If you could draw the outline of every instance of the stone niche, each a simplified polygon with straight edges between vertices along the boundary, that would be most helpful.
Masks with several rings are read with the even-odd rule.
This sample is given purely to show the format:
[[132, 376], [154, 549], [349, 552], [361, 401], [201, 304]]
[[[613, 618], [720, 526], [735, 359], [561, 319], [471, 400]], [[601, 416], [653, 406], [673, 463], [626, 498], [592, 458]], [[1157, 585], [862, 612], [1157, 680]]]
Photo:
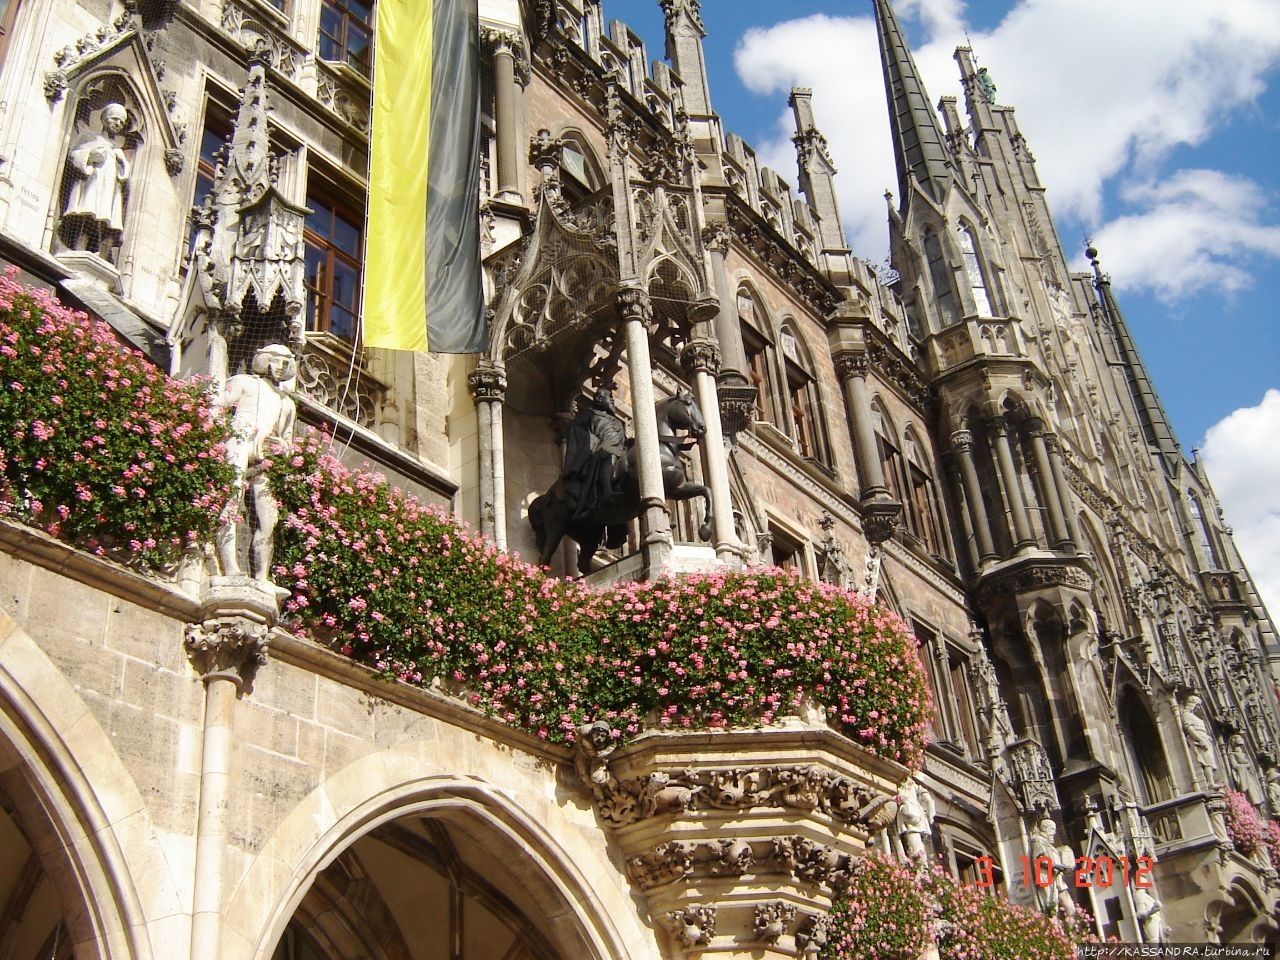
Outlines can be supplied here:
[[654, 925], [669, 934], [669, 955], [766, 958], [815, 956], [821, 937], [821, 922], [852, 866], [895, 815], [897, 787], [909, 774], [901, 765], [872, 756], [826, 725], [807, 725], [798, 721], [763, 729], [689, 733], [650, 732], [578, 769], [591, 784], [598, 814], [617, 839], [628, 877], [645, 896]]

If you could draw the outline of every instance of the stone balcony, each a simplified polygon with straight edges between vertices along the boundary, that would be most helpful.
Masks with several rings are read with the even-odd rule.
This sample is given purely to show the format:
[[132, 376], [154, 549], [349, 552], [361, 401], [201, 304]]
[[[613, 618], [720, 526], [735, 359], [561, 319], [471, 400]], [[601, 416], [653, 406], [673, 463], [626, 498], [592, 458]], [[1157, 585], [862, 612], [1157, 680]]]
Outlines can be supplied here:
[[909, 772], [898, 764], [871, 756], [813, 716], [762, 729], [688, 733], [647, 732], [624, 747], [597, 753], [589, 745], [578, 752], [579, 775], [590, 783], [598, 816], [611, 829], [625, 865], [626, 875], [647, 898], [650, 916], [668, 935], [668, 955], [679, 956], [682, 948], [700, 956], [768, 958], [815, 955], [817, 928], [848, 877], [850, 868], [897, 813], [896, 793]]

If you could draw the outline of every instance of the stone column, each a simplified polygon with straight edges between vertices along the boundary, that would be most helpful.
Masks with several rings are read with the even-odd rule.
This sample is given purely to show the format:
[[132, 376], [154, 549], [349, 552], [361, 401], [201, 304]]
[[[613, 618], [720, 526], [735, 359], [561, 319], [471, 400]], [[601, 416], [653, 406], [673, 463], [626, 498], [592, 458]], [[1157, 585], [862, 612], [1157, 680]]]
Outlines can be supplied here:
[[617, 296], [624, 327], [630, 383], [639, 489], [641, 500], [641, 540], [648, 576], [656, 576], [665, 568], [673, 547], [673, 542], [663, 483], [648, 335], [648, 326], [652, 317], [652, 306], [647, 292], [636, 287], [623, 287]]
[[225, 855], [229, 840], [227, 816], [234, 742], [233, 737], [235, 703], [242, 689], [250, 688], [255, 670], [267, 661], [268, 633], [277, 613], [275, 590], [248, 577], [216, 577], [210, 580], [201, 623], [187, 625], [185, 643], [190, 659], [206, 685], [194, 874], [190, 960], [219, 960], [226, 884]]
[[834, 359], [837, 375], [843, 386], [852, 423], [855, 445], [855, 456], [860, 488], [860, 498], [864, 501], [875, 499], [889, 499], [891, 495], [885, 481], [872, 419], [870, 401], [866, 386], [866, 378], [870, 364], [869, 357], [865, 352], [841, 354]]
[[467, 380], [477, 407], [481, 532], [495, 541], [500, 548], [506, 548], [505, 474], [503, 447], [503, 403], [506, 387], [505, 370], [499, 365], [488, 359], [481, 361]]
[[1070, 546], [1073, 552], [1079, 549], [1080, 538], [1070, 488], [1067, 481], [1059, 438], [1054, 434], [1046, 433], [1044, 437], [1052, 479], [1056, 488], [1065, 523], [1066, 534], [1070, 541]]
[[[494, 179], [493, 194], [496, 199], [519, 203], [523, 201], [520, 192], [520, 167], [519, 146], [524, 140], [520, 127], [519, 101], [527, 73], [521, 38], [512, 32], [488, 28], [483, 34], [484, 40], [491, 45], [494, 65], [494, 101], [497, 149], [496, 175]], [[518, 64], [525, 69], [517, 71]]]
[[1014, 550], [1021, 550], [1031, 547], [1035, 544], [1018, 474], [1014, 462], [1009, 437], [1009, 425], [1004, 416], [994, 416], [986, 419], [988, 437], [996, 456], [996, 461], [1006, 496], [1015, 540]]
[[1053, 546], [1059, 548], [1070, 545], [1071, 541], [1045, 441], [1043, 420], [1037, 416], [1027, 420], [1024, 426], [1025, 435], [1031, 447], [1032, 457], [1041, 479], [1040, 488], [1044, 497], [1050, 535]]
[[945, 468], [952, 489], [957, 492], [960, 502], [959, 518], [964, 536], [966, 550], [971, 568], [976, 571], [979, 567], [981, 558], [976, 540], [976, 533], [972, 518], [972, 510], [964, 481], [963, 471], [957, 457], [951, 456], [946, 459]]
[[952, 446], [958, 461], [963, 485], [964, 496], [976, 539], [979, 564], [998, 559], [983, 498], [972, 451], [972, 432], [966, 429], [953, 431], [951, 436]]
[[752, 419], [756, 390], [747, 376], [748, 364], [737, 311], [735, 293], [730, 287], [725, 262], [729, 241], [728, 225], [723, 223], [713, 223], [703, 230], [702, 238], [711, 262], [711, 270], [715, 293], [719, 300], [719, 308], [713, 324], [721, 359], [717, 380], [723, 428], [731, 437], [746, 427]]
[[695, 339], [686, 345], [681, 354], [681, 365], [693, 376], [695, 393], [706, 425], [706, 433], [699, 443], [706, 470], [706, 477], [710, 488], [713, 514], [713, 538], [717, 557], [727, 563], [736, 565], [739, 559], [739, 545], [734, 528], [729, 481], [729, 471], [721, 422], [716, 377], [720, 364], [720, 351], [713, 340]]

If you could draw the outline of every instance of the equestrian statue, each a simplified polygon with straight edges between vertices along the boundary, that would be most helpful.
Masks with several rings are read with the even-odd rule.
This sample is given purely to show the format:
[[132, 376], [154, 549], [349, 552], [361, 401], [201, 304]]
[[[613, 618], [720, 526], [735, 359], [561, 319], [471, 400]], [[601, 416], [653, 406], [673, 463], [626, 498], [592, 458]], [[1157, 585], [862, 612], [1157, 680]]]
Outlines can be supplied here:
[[[602, 386], [588, 404], [579, 404], [578, 412], [568, 426], [564, 463], [560, 477], [547, 493], [535, 499], [529, 507], [529, 519], [535, 533], [541, 565], [549, 564], [564, 535], [579, 543], [578, 571], [584, 575], [592, 571], [591, 561], [602, 543], [612, 550], [625, 544], [629, 522], [640, 515], [641, 509], [636, 449], [615, 409], [611, 390]], [[662, 481], [666, 498], [679, 501], [701, 496], [705, 512], [698, 533], [703, 542], [711, 539], [713, 516], [709, 487], [689, 481], [680, 455], [694, 446], [706, 432], [705, 422], [692, 394], [683, 390], [656, 405]]]

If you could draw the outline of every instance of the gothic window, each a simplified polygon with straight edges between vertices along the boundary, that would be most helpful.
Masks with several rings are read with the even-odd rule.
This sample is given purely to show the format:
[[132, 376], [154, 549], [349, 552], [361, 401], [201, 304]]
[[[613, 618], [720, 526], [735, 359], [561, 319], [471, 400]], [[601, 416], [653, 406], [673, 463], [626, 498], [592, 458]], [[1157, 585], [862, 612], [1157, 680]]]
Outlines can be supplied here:
[[990, 299], [987, 290], [987, 285], [978, 253], [975, 238], [971, 229], [963, 223], [956, 230], [966, 276], [975, 303], [977, 316], [988, 317], [993, 316]]
[[929, 462], [913, 432], [908, 431], [904, 442], [907, 480], [907, 497], [905, 503], [905, 520], [909, 531], [925, 548], [932, 555], [947, 556], [946, 542], [943, 532], [939, 499]]
[[907, 505], [907, 500], [904, 495], [903, 464], [900, 449], [893, 426], [888, 419], [878, 398], [875, 398], [871, 405], [873, 427], [877, 442], [877, 448], [885, 483], [894, 499]]
[[343, 201], [339, 195], [326, 189], [325, 182], [313, 176], [308, 188], [306, 205], [312, 212], [307, 216], [304, 234], [306, 250], [305, 286], [307, 291], [307, 327], [309, 331], [328, 332], [353, 343], [358, 335], [358, 302], [361, 273], [363, 214]]
[[956, 323], [961, 319], [957, 307], [951, 267], [946, 258], [939, 236], [934, 231], [930, 230], [924, 234], [924, 250], [931, 282], [942, 325], [946, 327]]
[[1196, 538], [1195, 545], [1198, 557], [1201, 562], [1207, 564], [1207, 568], [1217, 570], [1224, 569], [1214, 540], [1213, 533], [1205, 516], [1201, 502], [1194, 492], [1189, 491], [1187, 495], [1187, 504], [1193, 527], [1193, 534]]
[[770, 562], [775, 566], [795, 571], [808, 576], [804, 542], [771, 523], [769, 523], [769, 538]]
[[964, 653], [952, 647], [948, 647], [947, 665], [958, 727], [956, 732], [966, 749], [968, 755], [972, 756], [977, 755], [981, 741], [978, 736], [977, 716], [974, 706], [968, 658]]
[[756, 391], [754, 419], [779, 427], [781, 422], [778, 403], [780, 393], [775, 352], [773, 342], [761, 330], [764, 321], [754, 297], [744, 288], [738, 292], [737, 304], [748, 368], [746, 373]]
[[[210, 99], [206, 105], [205, 116], [196, 166], [195, 184], [192, 199], [192, 207], [200, 207], [211, 194], [214, 186], [214, 180], [221, 153], [228, 141], [232, 130], [232, 120], [230, 112], [222, 105]], [[194, 238], [195, 228], [193, 223], [188, 239], [188, 246]]]
[[829, 466], [830, 459], [818, 385], [807, 349], [799, 336], [789, 325], [785, 325], [781, 336], [787, 385], [787, 397], [794, 438], [799, 453], [807, 459]]
[[371, 76], [371, 46], [373, 26], [372, 5], [356, 0], [322, 0], [318, 44], [318, 55], [320, 59], [333, 62], [344, 62], [366, 77]]
[[561, 153], [561, 191], [566, 200], [571, 203], [584, 199], [602, 187], [606, 181], [599, 163], [590, 147], [575, 132], [561, 133], [562, 146]]
[[943, 708], [943, 696], [946, 689], [946, 680], [940, 672], [937, 655], [939, 639], [937, 633], [914, 618], [911, 622], [912, 631], [917, 641], [920, 659], [925, 669], [926, 677], [930, 689], [933, 711], [930, 722], [932, 738], [950, 739], [950, 733]]

